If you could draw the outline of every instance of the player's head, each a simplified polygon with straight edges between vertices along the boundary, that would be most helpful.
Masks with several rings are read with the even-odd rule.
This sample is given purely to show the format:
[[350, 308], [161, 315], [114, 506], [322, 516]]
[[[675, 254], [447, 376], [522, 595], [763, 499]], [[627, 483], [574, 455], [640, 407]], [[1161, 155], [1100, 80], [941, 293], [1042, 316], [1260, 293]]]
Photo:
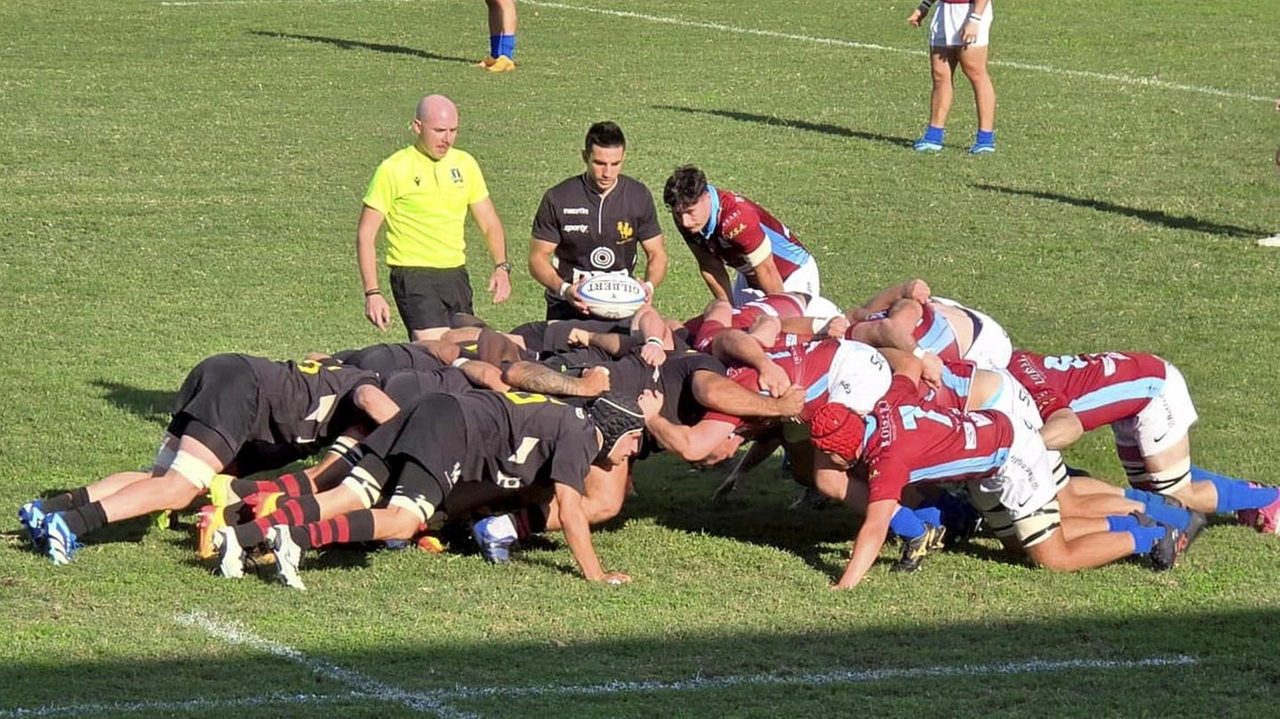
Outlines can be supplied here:
[[832, 402], [819, 409], [810, 422], [811, 439], [815, 447], [829, 456], [837, 465], [846, 466], [850, 465], [860, 456], [866, 427], [864, 419], [845, 405]]
[[417, 138], [416, 144], [420, 150], [434, 160], [442, 159], [455, 142], [458, 128], [458, 112], [455, 104], [448, 98], [442, 95], [427, 95], [419, 101], [411, 126]]
[[605, 121], [591, 125], [585, 139], [583, 158], [589, 177], [598, 190], [607, 191], [615, 185], [620, 174], [625, 157], [626, 141], [621, 129], [615, 122]]
[[695, 166], [689, 165], [676, 169], [665, 183], [663, 195], [664, 202], [671, 211], [677, 224], [686, 231], [693, 232], [702, 230], [710, 220], [711, 204], [706, 175]]
[[636, 399], [612, 393], [608, 393], [596, 399], [587, 409], [587, 413], [602, 435], [602, 446], [593, 463], [608, 467], [619, 463], [636, 454], [639, 450], [644, 427], [644, 416]]

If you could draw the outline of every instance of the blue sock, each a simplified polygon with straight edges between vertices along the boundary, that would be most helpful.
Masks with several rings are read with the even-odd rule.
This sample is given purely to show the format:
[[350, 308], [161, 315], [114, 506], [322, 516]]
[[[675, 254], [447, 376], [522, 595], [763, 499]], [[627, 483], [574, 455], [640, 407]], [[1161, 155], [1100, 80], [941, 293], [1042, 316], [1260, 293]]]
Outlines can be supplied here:
[[489, 35], [489, 46], [490, 48], [489, 53], [490, 57], [498, 57], [500, 53], [500, 35]]
[[1130, 500], [1148, 504], [1152, 503], [1159, 504], [1167, 504], [1169, 503], [1165, 496], [1160, 494], [1132, 488], [1128, 488], [1124, 490], [1124, 497]]
[[890, 521], [890, 530], [897, 535], [906, 539], [914, 539], [925, 535], [926, 529], [923, 523], [913, 510], [900, 506]]
[[921, 521], [936, 527], [942, 525], [942, 510], [937, 506], [929, 505], [918, 507], [912, 511]]
[[1140, 527], [1137, 518], [1132, 515], [1124, 515], [1122, 516], [1111, 516], [1107, 517], [1109, 531], [1117, 532], [1122, 531], [1127, 531]]
[[1189, 526], [1191, 514], [1188, 510], [1159, 503], [1153, 501], [1145, 504], [1145, 511], [1150, 517], [1158, 522], [1170, 525], [1181, 530], [1186, 530]]
[[1134, 554], [1139, 555], [1148, 554], [1151, 550], [1155, 543], [1164, 537], [1166, 531], [1165, 527], [1160, 526], [1148, 527], [1140, 526], [1125, 530], [1132, 535], [1135, 546]]
[[945, 128], [929, 125], [926, 130], [923, 137], [927, 141], [941, 144], [943, 141], [945, 133]]
[[1228, 513], [1243, 509], [1256, 509], [1268, 506], [1280, 498], [1280, 488], [1268, 486], [1251, 486], [1246, 481], [1223, 478], [1216, 478], [1207, 481], [1213, 484], [1217, 493], [1216, 513]]
[[508, 35], [499, 35], [497, 50], [498, 54], [494, 56], [505, 56], [509, 58], [514, 59], [516, 43], [516, 37], [514, 34]]
[[995, 131], [986, 131], [978, 130], [976, 137], [976, 144], [983, 145], [994, 145], [994, 139]]

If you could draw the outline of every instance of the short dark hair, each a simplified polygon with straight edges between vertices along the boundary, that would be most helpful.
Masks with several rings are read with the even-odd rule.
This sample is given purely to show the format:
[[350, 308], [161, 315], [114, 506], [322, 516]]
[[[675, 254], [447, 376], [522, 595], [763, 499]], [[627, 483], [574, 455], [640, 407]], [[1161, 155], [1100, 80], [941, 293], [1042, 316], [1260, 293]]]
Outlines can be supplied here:
[[708, 184], [705, 174], [694, 165], [686, 165], [676, 169], [665, 183], [663, 194], [664, 203], [671, 209], [688, 206], [699, 200], [707, 190]]
[[626, 147], [625, 135], [619, 126], [611, 121], [596, 122], [590, 126], [585, 139], [584, 150], [589, 153], [593, 146], [605, 148]]

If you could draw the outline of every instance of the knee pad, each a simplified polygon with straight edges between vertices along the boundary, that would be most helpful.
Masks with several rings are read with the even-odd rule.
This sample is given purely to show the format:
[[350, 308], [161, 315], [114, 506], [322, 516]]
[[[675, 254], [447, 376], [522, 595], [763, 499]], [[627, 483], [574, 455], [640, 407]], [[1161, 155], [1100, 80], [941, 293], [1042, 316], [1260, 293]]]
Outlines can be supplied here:
[[200, 490], [207, 490], [212, 482], [213, 478], [217, 472], [203, 461], [179, 449], [175, 455], [168, 469], [180, 474]]
[[418, 517], [420, 524], [425, 525], [429, 522], [435, 513], [435, 505], [428, 501], [423, 496], [411, 496], [397, 493], [389, 500], [389, 505], [412, 513]]
[[173, 463], [177, 454], [176, 450], [179, 440], [171, 434], [166, 432], [158, 449], [151, 469], [152, 475], [159, 475], [169, 470]]
[[1191, 482], [1190, 472], [1191, 468], [1190, 458], [1186, 457], [1168, 468], [1152, 473], [1144, 472], [1138, 479], [1141, 483], [1135, 481], [1135, 477], [1130, 476], [1130, 483], [1141, 489], [1161, 494], [1173, 494], [1185, 487]]
[[368, 471], [361, 467], [355, 467], [341, 483], [340, 485], [356, 495], [364, 509], [371, 509], [379, 499], [382, 493], [382, 486]]
[[328, 452], [337, 455], [340, 460], [352, 467], [358, 465], [360, 460], [363, 455], [358, 442], [350, 437], [341, 436], [329, 447]]
[[1048, 539], [1061, 525], [1059, 502], [1055, 499], [1034, 512], [1013, 522], [1013, 528], [1020, 543], [1024, 549], [1034, 546]]

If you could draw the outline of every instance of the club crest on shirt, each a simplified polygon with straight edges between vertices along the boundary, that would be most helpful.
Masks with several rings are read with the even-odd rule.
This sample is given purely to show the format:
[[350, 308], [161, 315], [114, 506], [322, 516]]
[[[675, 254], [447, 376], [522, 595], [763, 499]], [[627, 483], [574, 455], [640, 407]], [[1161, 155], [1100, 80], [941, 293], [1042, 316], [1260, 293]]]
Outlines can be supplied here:
[[452, 180], [456, 184], [461, 184], [463, 181], [461, 171], [457, 168], [451, 168], [450, 172]]
[[633, 239], [634, 231], [631, 225], [625, 221], [619, 221], [617, 224], [617, 229], [619, 236], [619, 243], [624, 243]]

